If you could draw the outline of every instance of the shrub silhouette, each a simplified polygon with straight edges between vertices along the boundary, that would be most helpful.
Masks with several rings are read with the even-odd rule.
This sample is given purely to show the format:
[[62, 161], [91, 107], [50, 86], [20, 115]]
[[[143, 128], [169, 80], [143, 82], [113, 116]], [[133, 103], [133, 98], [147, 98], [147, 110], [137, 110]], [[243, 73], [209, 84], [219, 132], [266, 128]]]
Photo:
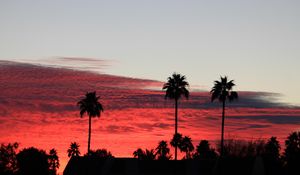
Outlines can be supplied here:
[[90, 150], [90, 153], [88, 154], [83, 155], [85, 156], [90, 156], [96, 158], [111, 158], [113, 157], [110, 151], [109, 151], [105, 149], [96, 149], [98, 150], [93, 151], [95, 150]]
[[3, 144], [1, 144], [0, 151], [0, 174], [3, 175], [8, 175], [16, 173], [17, 169], [17, 166], [16, 151], [18, 148], [19, 144], [17, 143], [8, 143], [7, 145]]
[[294, 132], [290, 134], [285, 142], [285, 146], [286, 146], [284, 153], [284, 158], [286, 162], [286, 167], [289, 175], [290, 174], [299, 174], [300, 156], [300, 132]]
[[195, 158], [193, 159], [215, 159], [217, 158], [217, 154], [214, 149], [210, 147], [209, 141], [205, 140], [201, 140], [197, 146], [196, 148], [196, 152], [193, 157]]
[[266, 173], [266, 175], [279, 175], [283, 174], [283, 163], [280, 157], [280, 150], [281, 148], [279, 143], [276, 138], [277, 137], [271, 137], [267, 142], [265, 145], [265, 147], [263, 155], [264, 162]]
[[19, 171], [18, 173], [21, 175], [49, 175], [49, 171], [48, 156], [45, 151], [36, 149], [37, 148], [31, 147], [30, 148], [26, 148], [21, 151], [17, 154], [17, 159]]

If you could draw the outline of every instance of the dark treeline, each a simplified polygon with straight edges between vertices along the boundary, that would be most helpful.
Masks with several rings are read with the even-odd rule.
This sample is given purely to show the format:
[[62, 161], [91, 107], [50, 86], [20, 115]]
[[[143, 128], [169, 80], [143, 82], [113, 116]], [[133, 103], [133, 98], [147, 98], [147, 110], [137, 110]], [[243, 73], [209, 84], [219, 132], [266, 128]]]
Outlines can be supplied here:
[[59, 158], [55, 149], [51, 149], [48, 153], [46, 151], [38, 149], [33, 147], [25, 148], [18, 152], [19, 143], [9, 143], [7, 144], [1, 144], [0, 151], [0, 174], [3, 175], [57, 175], [57, 170], [60, 166], [59, 162]]
[[[185, 153], [182, 159], [185, 160], [198, 160], [212, 172], [216, 169], [216, 165], [221, 167], [223, 173], [229, 173], [234, 174], [234, 171], [239, 172], [243, 170], [246, 172], [252, 172], [255, 163], [257, 159], [261, 159], [265, 174], [270, 175], [288, 175], [299, 174], [300, 170], [299, 168], [300, 162], [300, 132], [294, 132], [289, 135], [285, 141], [285, 147], [283, 150], [276, 137], [272, 137], [266, 141], [261, 139], [248, 141], [244, 140], [236, 140], [234, 139], [224, 140], [224, 144], [223, 149], [220, 141], [214, 149], [207, 140], [201, 140], [198, 145], [194, 148], [192, 141], [189, 137], [184, 137], [180, 134], [174, 135], [173, 139], [169, 142], [172, 147], [177, 146], [181, 152]], [[160, 141], [158, 145], [155, 149], [146, 149], [144, 150], [140, 148], [133, 152], [134, 157], [140, 160], [171, 160], [172, 156], [170, 153], [170, 149], [166, 141]], [[222, 151], [223, 156], [220, 155]]]
[[[180, 151], [184, 153], [183, 160], [197, 160], [212, 174], [217, 165], [222, 167], [222, 172], [229, 172], [234, 175], [234, 171], [244, 170], [246, 172], [252, 172], [252, 169], [257, 159], [261, 159], [263, 163], [264, 169], [266, 175], [293, 175], [299, 173], [300, 157], [300, 132], [294, 132], [289, 135], [285, 141], [285, 147], [282, 151], [282, 148], [275, 136], [267, 140], [261, 140], [261, 139], [249, 141], [232, 139], [224, 140], [223, 153], [222, 159], [220, 156], [221, 148], [221, 143], [216, 144], [215, 148], [210, 145], [209, 141], [205, 140], [201, 140], [197, 146], [193, 146], [191, 137], [183, 136], [178, 133], [169, 143], [166, 141], [160, 141], [156, 148], [144, 149], [139, 148], [133, 152], [133, 157], [142, 160], [156, 160], [165, 161], [172, 160], [173, 156], [170, 152], [169, 144], [173, 147], [177, 146]], [[18, 150], [19, 144], [17, 143], [10, 143], [6, 144], [1, 144], [0, 151], [0, 175], [56, 175], [59, 167], [59, 158], [55, 149], [48, 150], [49, 152], [32, 147]], [[97, 149], [83, 155], [84, 156], [99, 158], [113, 158], [113, 155], [107, 149]], [[72, 157], [81, 156], [79, 143], [73, 142], [67, 150], [68, 157]]]

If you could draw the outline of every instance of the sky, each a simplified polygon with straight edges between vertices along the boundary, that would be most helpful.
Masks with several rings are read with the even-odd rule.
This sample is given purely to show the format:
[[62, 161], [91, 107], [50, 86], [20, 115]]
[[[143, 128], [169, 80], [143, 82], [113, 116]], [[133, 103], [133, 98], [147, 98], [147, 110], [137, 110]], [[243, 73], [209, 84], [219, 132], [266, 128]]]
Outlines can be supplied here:
[[[109, 148], [115, 156], [130, 156], [137, 147], [147, 148], [154, 147], [160, 139], [169, 140], [173, 129], [173, 103], [163, 100], [162, 84], [174, 71], [186, 75], [192, 92], [190, 100], [181, 102], [179, 129], [183, 134], [191, 136], [196, 145], [202, 138], [214, 142], [219, 139], [220, 109], [218, 105], [209, 103], [209, 91], [214, 81], [222, 75], [227, 75], [238, 85], [234, 88], [240, 93], [240, 101], [229, 105], [229, 114], [226, 137], [233, 135], [239, 138], [267, 138], [275, 134], [282, 142], [290, 131], [299, 130], [300, 119], [300, 83], [297, 75], [300, 75], [300, 13], [299, 8], [300, 2], [296, 0], [248, 1], [190, 1], [167, 0], [89, 1], [69, 0], [33, 1], [1, 0], [0, 5], [0, 126], [1, 130], [0, 143], [17, 141], [21, 143], [21, 147], [36, 146], [44, 149], [57, 148], [64, 167], [68, 159], [65, 152], [71, 141], [78, 141], [83, 153], [86, 148], [87, 132], [87, 118], [79, 118], [76, 103], [85, 92], [96, 90], [102, 98], [106, 110], [102, 118], [94, 120], [92, 142], [92, 148]], [[121, 149], [120, 142], [124, 145]]]
[[0, 60], [29, 60], [39, 62], [58, 57], [75, 57], [113, 60], [112, 66], [105, 71], [111, 74], [165, 81], [168, 76], [175, 71], [186, 75], [192, 85], [208, 90], [212, 85], [212, 81], [216, 79], [221, 75], [227, 75], [231, 78], [236, 80], [239, 90], [272, 92], [282, 94], [281, 100], [288, 103], [300, 104], [300, 95], [298, 91], [300, 84], [297, 77], [300, 73], [300, 44], [299, 1], [293, 0], [280, 1], [276, 0], [264, 1], [259, 0], [247, 1], [183, 1], [173, 0], [155, 1], [140, 0], [118, 1], [80, 1], [76, 0], [30, 1], [2, 0], [0, 4], [0, 20], [1, 24], [0, 33]]

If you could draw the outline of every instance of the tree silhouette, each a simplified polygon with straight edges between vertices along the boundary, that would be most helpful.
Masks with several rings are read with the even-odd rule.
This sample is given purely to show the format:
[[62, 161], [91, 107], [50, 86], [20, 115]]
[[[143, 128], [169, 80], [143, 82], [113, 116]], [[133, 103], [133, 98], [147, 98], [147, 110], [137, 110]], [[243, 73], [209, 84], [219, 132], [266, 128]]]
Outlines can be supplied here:
[[155, 160], [156, 156], [154, 149], [149, 149], [151, 150], [146, 149], [145, 154], [146, 152], [145, 156], [145, 160]]
[[72, 142], [70, 145], [69, 149], [67, 150], [68, 154], [68, 157], [79, 156], [80, 156], [80, 152], [79, 149], [80, 145], [75, 142]]
[[109, 151], [105, 149], [96, 149], [98, 150], [93, 151], [95, 150], [90, 150], [90, 153], [85, 155], [86, 156], [101, 158], [111, 158], [113, 157], [110, 151]]
[[19, 144], [17, 143], [10, 143], [6, 145], [5, 144], [1, 144], [0, 151], [0, 174], [3, 175], [8, 175], [16, 173], [17, 169], [17, 166], [16, 151], [18, 148]]
[[181, 139], [181, 144], [180, 142], [179, 147], [181, 152], [185, 152], [186, 154], [185, 159], [191, 159], [191, 154], [194, 150], [194, 145], [193, 147], [192, 139], [190, 137], [186, 136]]
[[[174, 99], [175, 101], [175, 136], [178, 132], [177, 133], [178, 124], [178, 102], [182, 95], [188, 99], [189, 95], [189, 90], [188, 92], [187, 88], [189, 85], [187, 81], [186, 82], [186, 77], [176, 73], [172, 73], [174, 74], [170, 77], [168, 77], [167, 84], [166, 82], [163, 86], [163, 90], [166, 90], [165, 98]], [[177, 160], [177, 146], [175, 146], [175, 160]]]
[[97, 92], [89, 92], [91, 93], [86, 93], [85, 98], [81, 99], [77, 104], [79, 105], [80, 109], [80, 116], [83, 117], [83, 116], [86, 112], [89, 117], [89, 126], [88, 143], [88, 155], [90, 151], [91, 129], [91, 118], [94, 117], [100, 117], [101, 112], [103, 112], [103, 108], [102, 104], [98, 101], [100, 99], [99, 95], [97, 98], [96, 93]]
[[144, 159], [145, 155], [145, 152], [140, 148], [137, 149], [137, 150], [133, 152], [134, 159], [135, 158], [136, 158], [140, 160]]
[[286, 146], [284, 153], [284, 156], [287, 163], [287, 167], [289, 174], [297, 174], [299, 173], [300, 157], [300, 132], [294, 132], [290, 134], [285, 142], [285, 146]]
[[58, 152], [54, 149], [51, 149], [49, 152], [48, 158], [49, 168], [49, 174], [52, 175], [56, 175], [57, 173], [57, 169], [58, 169], [60, 165], [59, 163], [59, 159], [57, 153]]
[[276, 138], [277, 137], [271, 137], [267, 142], [265, 145], [264, 153], [263, 154], [264, 162], [266, 173], [268, 175], [279, 175], [284, 174], [282, 171], [283, 163], [280, 158], [280, 150], [281, 148], [279, 143]]
[[178, 133], [174, 134], [174, 135], [171, 141], [170, 140], [170, 145], [175, 148], [175, 160], [177, 160], [176, 153], [177, 155], [177, 149], [180, 145], [182, 141], [182, 134]]
[[163, 140], [161, 141], [160, 141], [158, 145], [155, 150], [156, 150], [157, 159], [160, 160], [167, 160], [171, 159], [171, 156], [169, 155], [170, 149], [168, 146], [167, 142]]
[[238, 93], [234, 91], [232, 91], [233, 86], [235, 86], [234, 81], [235, 80], [232, 80], [228, 81], [226, 76], [224, 77], [220, 77], [221, 80], [220, 81], [216, 81], [215, 80], [214, 85], [210, 93], [211, 93], [211, 99], [212, 103], [215, 99], [218, 99], [222, 104], [222, 122], [221, 141], [221, 154], [220, 152], [221, 157], [223, 156], [224, 148], [224, 129], [225, 111], [225, 104], [228, 99], [230, 102], [238, 98]]
[[37, 148], [32, 147], [30, 148], [26, 148], [21, 151], [17, 154], [17, 159], [19, 171], [18, 173], [22, 175], [49, 175], [49, 169], [48, 156], [45, 151], [36, 149]]
[[215, 159], [217, 156], [217, 154], [213, 148], [211, 148], [209, 142], [206, 140], [201, 140], [197, 146], [196, 148], [196, 152], [194, 156], [195, 159]]
[[138, 158], [140, 160], [155, 160], [156, 156], [154, 149], [148, 150], [147, 148], [145, 151], [140, 148], [138, 148], [135, 152], [134, 150], [133, 156], [134, 154], [134, 158]]
[[264, 152], [265, 156], [267, 156], [271, 158], [271, 159], [278, 160], [280, 159], [280, 150], [281, 148], [279, 142], [278, 142], [276, 137], [271, 137], [268, 141], [265, 146], [265, 154]]

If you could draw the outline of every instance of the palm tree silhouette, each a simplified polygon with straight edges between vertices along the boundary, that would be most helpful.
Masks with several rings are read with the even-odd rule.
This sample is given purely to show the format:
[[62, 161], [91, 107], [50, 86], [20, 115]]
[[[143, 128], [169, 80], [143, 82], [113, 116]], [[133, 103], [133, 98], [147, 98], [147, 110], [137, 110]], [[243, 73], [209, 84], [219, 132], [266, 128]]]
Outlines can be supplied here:
[[158, 156], [157, 159], [160, 160], [168, 160], [172, 157], [169, 155], [170, 149], [166, 141], [162, 140], [163, 141], [160, 141], [158, 145], [155, 150], [156, 150], [156, 155]]
[[139, 158], [137, 159], [142, 160], [145, 156], [146, 153], [140, 148], [137, 149], [137, 150], [133, 152], [134, 159], [135, 158]]
[[88, 143], [88, 154], [90, 153], [90, 149], [91, 131], [91, 118], [94, 117], [100, 117], [101, 112], [103, 112], [103, 108], [101, 103], [98, 101], [100, 97], [98, 96], [97, 98], [96, 93], [97, 92], [89, 92], [91, 93], [86, 93], [85, 98], [81, 99], [77, 104], [79, 105], [80, 111], [80, 116], [83, 117], [83, 116], [86, 112], [89, 117], [89, 126]]
[[154, 153], [154, 149], [149, 149], [151, 150], [146, 149], [145, 151], [140, 148], [137, 149], [137, 150], [133, 152], [134, 158], [136, 158], [140, 160], [155, 160], [156, 156], [155, 151]]
[[182, 138], [181, 142], [180, 147], [179, 147], [181, 151], [186, 153], [185, 159], [190, 159], [191, 157], [191, 152], [195, 151], [194, 150], [194, 147], [192, 141], [192, 139], [190, 137], [186, 136]]
[[[163, 86], [163, 90], [166, 90], [165, 98], [174, 99], [175, 101], [175, 135], [177, 135], [178, 121], [178, 102], [182, 95], [188, 99], [189, 95], [189, 90], [188, 92], [187, 88], [189, 85], [187, 81], [186, 82], [186, 77], [176, 73], [172, 73], [174, 74], [170, 77], [168, 77], [168, 81]], [[177, 146], [175, 146], [175, 160], [177, 160]]]
[[170, 145], [175, 148], [175, 160], [177, 160], [177, 148], [181, 146], [180, 145], [182, 141], [182, 134], [178, 133], [176, 134], [174, 134], [172, 140], [170, 141]]
[[80, 156], [80, 152], [79, 149], [80, 145], [75, 142], [73, 142], [70, 144], [70, 148], [66, 151], [68, 152], [68, 157], [79, 156]]
[[231, 102], [236, 99], [238, 98], [238, 93], [234, 91], [232, 91], [233, 86], [235, 86], [234, 81], [235, 80], [232, 80], [228, 81], [226, 76], [224, 77], [220, 77], [220, 81], [215, 81], [212, 90], [210, 91], [211, 95], [211, 99], [212, 103], [215, 99], [218, 99], [222, 104], [222, 122], [221, 141], [221, 152], [220, 156], [222, 157], [224, 152], [224, 128], [225, 110], [225, 106], [226, 100], [230, 100], [228, 101]]

